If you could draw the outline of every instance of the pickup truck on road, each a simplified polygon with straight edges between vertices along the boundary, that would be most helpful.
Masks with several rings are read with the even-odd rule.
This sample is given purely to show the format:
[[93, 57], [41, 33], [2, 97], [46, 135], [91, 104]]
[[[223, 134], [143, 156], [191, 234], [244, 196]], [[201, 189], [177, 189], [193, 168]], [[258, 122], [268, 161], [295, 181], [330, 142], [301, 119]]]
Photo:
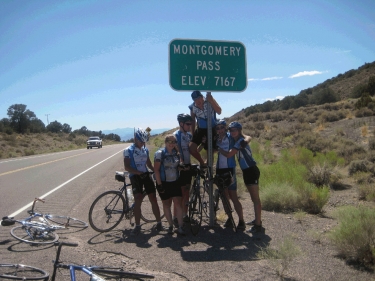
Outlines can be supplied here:
[[87, 149], [92, 149], [92, 147], [95, 147], [102, 148], [102, 141], [99, 137], [95, 136], [91, 136], [93, 137], [89, 137], [89, 139], [87, 141]]

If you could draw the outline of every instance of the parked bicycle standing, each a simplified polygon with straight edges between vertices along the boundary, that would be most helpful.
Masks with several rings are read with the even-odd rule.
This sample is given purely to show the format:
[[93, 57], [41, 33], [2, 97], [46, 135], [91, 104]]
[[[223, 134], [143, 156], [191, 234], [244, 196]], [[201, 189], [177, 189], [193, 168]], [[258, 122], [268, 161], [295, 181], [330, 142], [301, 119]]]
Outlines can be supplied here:
[[[224, 187], [225, 196], [231, 199], [235, 210], [239, 218], [239, 221], [237, 226], [237, 230], [245, 230], [246, 227], [243, 216], [243, 211], [241, 202], [239, 200], [237, 193], [236, 168], [235, 156], [228, 157], [224, 156], [219, 150], [218, 154], [216, 168], [216, 175], [223, 175], [229, 173], [231, 177]], [[232, 147], [235, 141], [230, 141], [230, 136], [227, 132], [226, 121], [222, 119], [216, 123], [216, 131], [218, 135], [217, 144], [218, 148], [228, 152]], [[232, 219], [228, 218], [223, 227], [232, 227]]]
[[193, 119], [190, 115], [186, 114], [178, 114], [177, 118], [179, 125], [179, 129], [173, 133], [176, 139], [180, 154], [181, 161], [184, 165], [184, 169], [180, 170], [180, 183], [182, 195], [182, 212], [183, 220], [185, 223], [189, 222], [188, 217], [188, 212], [189, 192], [191, 187], [192, 175], [190, 168], [191, 162], [190, 152], [189, 149], [189, 145], [192, 139], [192, 135], [190, 131]]
[[250, 194], [254, 207], [255, 219], [247, 224], [253, 225], [251, 229], [246, 232], [255, 233], [264, 232], [264, 228], [262, 227], [261, 212], [261, 203], [259, 195], [259, 182], [260, 172], [252, 155], [250, 147], [247, 143], [244, 149], [242, 145], [245, 139], [242, 133], [242, 125], [238, 122], [235, 121], [230, 123], [228, 127], [229, 129], [231, 138], [235, 141], [234, 146], [229, 151], [219, 148], [219, 152], [225, 156], [230, 157], [236, 155], [243, 174], [244, 182]]
[[[194, 91], [191, 95], [194, 102], [189, 107], [191, 112], [190, 114], [193, 120], [191, 130], [193, 137], [191, 142], [189, 146], [190, 153], [193, 157], [199, 161], [200, 165], [205, 165], [205, 162], [202, 158], [200, 154], [197, 150], [197, 148], [202, 142], [203, 138], [208, 136], [207, 133], [208, 128], [207, 119], [208, 119], [207, 112], [208, 102], [212, 107], [210, 119], [212, 120], [211, 124], [214, 126], [216, 123], [216, 113], [220, 115], [221, 113], [221, 108], [211, 94], [211, 92], [207, 92], [206, 101], [200, 91]], [[216, 135], [213, 126], [212, 129], [212, 136]], [[215, 148], [215, 140], [213, 140], [212, 144]], [[204, 148], [207, 150], [208, 144], [206, 143]]]
[[152, 208], [152, 210], [157, 222], [156, 226], [156, 230], [160, 231], [162, 228], [160, 212], [156, 196], [156, 191], [154, 183], [149, 173], [147, 167], [154, 172], [154, 168], [149, 157], [149, 152], [145, 144], [149, 138], [148, 133], [138, 127], [134, 135], [134, 143], [123, 151], [124, 159], [124, 164], [125, 170], [129, 172], [130, 180], [132, 185], [135, 202], [134, 209], [135, 222], [136, 224], [130, 235], [138, 235], [141, 231], [140, 221], [141, 215], [141, 206], [143, 199], [142, 192], [143, 194], [143, 187], [148, 195]]
[[180, 156], [178, 150], [176, 137], [172, 134], [170, 134], [165, 137], [165, 147], [156, 152], [154, 158], [154, 167], [156, 182], [156, 187], [163, 204], [163, 210], [166, 218], [169, 224], [168, 233], [173, 234], [173, 222], [171, 209], [172, 201], [174, 205], [179, 226], [176, 232], [182, 235], [186, 235], [183, 229], [182, 210], [181, 201], [182, 193], [179, 180], [179, 176]]

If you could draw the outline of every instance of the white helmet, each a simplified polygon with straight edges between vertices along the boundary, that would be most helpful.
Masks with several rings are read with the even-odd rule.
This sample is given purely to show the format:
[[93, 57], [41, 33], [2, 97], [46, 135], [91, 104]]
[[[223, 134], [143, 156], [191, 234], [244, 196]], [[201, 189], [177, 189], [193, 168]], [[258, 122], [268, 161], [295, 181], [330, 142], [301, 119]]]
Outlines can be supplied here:
[[148, 136], [147, 132], [146, 132], [141, 128], [137, 128], [137, 130], [135, 132], [135, 137], [142, 142], [147, 142], [149, 140], [149, 136]]

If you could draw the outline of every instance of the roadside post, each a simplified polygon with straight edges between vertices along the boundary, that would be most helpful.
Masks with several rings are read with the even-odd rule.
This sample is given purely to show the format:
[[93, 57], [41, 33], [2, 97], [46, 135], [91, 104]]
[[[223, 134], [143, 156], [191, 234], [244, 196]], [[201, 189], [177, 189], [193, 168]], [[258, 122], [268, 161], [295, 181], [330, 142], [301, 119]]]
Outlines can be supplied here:
[[[235, 41], [223, 41], [190, 39], [173, 39], [169, 44], [169, 83], [171, 88], [177, 91], [192, 91], [196, 90], [208, 92], [241, 92], [245, 90], [247, 86], [247, 74], [246, 51], [245, 47], [241, 42]], [[211, 124], [211, 118], [207, 118], [208, 124], [207, 136], [208, 142], [208, 166], [212, 176], [213, 172], [212, 129], [216, 124]], [[209, 204], [210, 208], [210, 227], [214, 226], [213, 186], [210, 182]], [[207, 116], [211, 116], [212, 109], [210, 103], [208, 103], [207, 112]]]

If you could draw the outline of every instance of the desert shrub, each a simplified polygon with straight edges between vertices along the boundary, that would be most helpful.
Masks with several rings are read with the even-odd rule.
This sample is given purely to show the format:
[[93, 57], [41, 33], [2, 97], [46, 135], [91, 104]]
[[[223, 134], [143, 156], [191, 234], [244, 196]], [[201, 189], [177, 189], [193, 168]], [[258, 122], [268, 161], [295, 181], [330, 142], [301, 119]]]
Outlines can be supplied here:
[[349, 165], [349, 175], [352, 175], [358, 172], [371, 172], [373, 169], [373, 164], [370, 162], [366, 160], [354, 160], [356, 161], [352, 161]]
[[328, 167], [325, 163], [322, 165], [317, 164], [308, 168], [309, 172], [307, 176], [307, 181], [314, 184], [315, 186], [320, 187], [327, 186], [330, 184], [330, 180], [332, 172], [332, 168]]
[[313, 185], [303, 185], [305, 186], [300, 186], [298, 187], [299, 193], [301, 197], [301, 203], [303, 207], [301, 210], [305, 211], [312, 214], [317, 214], [321, 213], [324, 206], [328, 201], [329, 199], [329, 188], [326, 186], [321, 187], [323, 188], [318, 188]]
[[275, 249], [268, 246], [264, 248], [261, 247], [256, 256], [261, 259], [266, 259], [271, 261], [275, 269], [277, 274], [282, 277], [284, 273], [288, 268], [292, 261], [297, 257], [302, 254], [300, 247], [296, 245], [291, 236], [284, 237], [284, 239]]
[[362, 108], [360, 109], [355, 112], [355, 116], [358, 118], [363, 117], [370, 116], [374, 115], [373, 111], [371, 109], [367, 108]]
[[337, 217], [339, 224], [330, 232], [329, 236], [338, 250], [341, 256], [347, 259], [354, 259], [361, 263], [373, 265], [375, 264], [375, 209], [362, 206], [357, 207], [351, 206], [346, 206], [338, 209], [333, 216]]
[[26, 156], [35, 155], [35, 154], [34, 150], [30, 149], [30, 150], [25, 149], [24, 151], [24, 155]]
[[341, 140], [343, 139], [336, 141], [336, 150], [339, 156], [344, 158], [345, 159], [345, 163], [348, 164], [355, 159], [361, 159], [366, 158], [366, 154], [367, 154], [366, 150], [360, 145], [352, 141], [348, 140]]
[[367, 155], [367, 160], [370, 162], [375, 163], [375, 150], [373, 151], [369, 151]]
[[367, 183], [359, 185], [358, 190], [359, 188], [359, 198], [362, 200], [372, 201], [375, 202], [375, 187], [373, 183]]
[[357, 172], [352, 175], [352, 176], [355, 182], [359, 184], [367, 184], [372, 182], [372, 174], [369, 172]]
[[318, 134], [310, 132], [302, 132], [298, 135], [294, 135], [294, 140], [298, 146], [303, 147], [305, 147], [310, 150], [314, 152], [322, 152], [331, 148], [331, 144], [329, 140], [322, 137]]
[[371, 137], [370, 139], [369, 137], [368, 145], [368, 149], [371, 150], [375, 151], [375, 137]]
[[256, 129], [260, 130], [264, 130], [265, 126], [264, 122], [257, 122], [254, 124]]

